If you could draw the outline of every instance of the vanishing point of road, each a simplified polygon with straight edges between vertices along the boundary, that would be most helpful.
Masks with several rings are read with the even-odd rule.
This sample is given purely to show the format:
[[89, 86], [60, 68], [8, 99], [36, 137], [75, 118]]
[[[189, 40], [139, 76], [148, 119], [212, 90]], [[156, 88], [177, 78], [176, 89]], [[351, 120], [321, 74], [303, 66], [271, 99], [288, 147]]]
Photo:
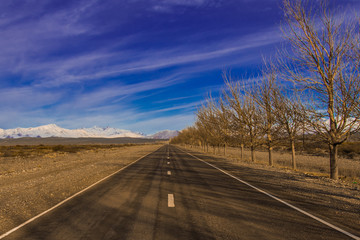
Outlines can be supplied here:
[[210, 165], [196, 157], [170, 145], [165, 145], [154, 152], [144, 157], [122, 170], [82, 192], [74, 197], [0, 238], [9, 239], [47, 239], [51, 240], [64, 239], [133, 239], [137, 240], [156, 239], [164, 240], [169, 239], [276, 239], [359, 239], [357, 236], [341, 229], [335, 229], [327, 224], [304, 213], [270, 195]]

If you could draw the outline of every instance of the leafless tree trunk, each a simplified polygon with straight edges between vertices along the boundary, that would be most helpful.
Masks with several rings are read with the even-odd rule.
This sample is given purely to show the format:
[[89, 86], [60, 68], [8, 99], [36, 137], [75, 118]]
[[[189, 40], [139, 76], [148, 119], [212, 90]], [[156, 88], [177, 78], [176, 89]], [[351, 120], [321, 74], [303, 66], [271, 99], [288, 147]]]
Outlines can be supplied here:
[[244, 145], [242, 142], [240, 148], [241, 149], [240, 158], [241, 161], [243, 161]]
[[231, 116], [231, 139], [234, 141], [235, 145], [240, 146], [240, 161], [243, 161], [244, 159], [244, 148], [245, 142], [244, 144], [246, 132], [245, 134], [243, 125], [239, 123], [241, 123], [241, 121], [235, 113], [232, 113]]
[[337, 175], [335, 175], [337, 178], [338, 170], [338, 147], [337, 143], [336, 145], [329, 144], [330, 158], [330, 172]]
[[302, 152], [306, 151], [305, 150], [305, 121], [303, 121], [302, 126]]
[[295, 153], [295, 140], [294, 138], [290, 138], [290, 142], [292, 154], [292, 167], [295, 171], [296, 168], [296, 164]]

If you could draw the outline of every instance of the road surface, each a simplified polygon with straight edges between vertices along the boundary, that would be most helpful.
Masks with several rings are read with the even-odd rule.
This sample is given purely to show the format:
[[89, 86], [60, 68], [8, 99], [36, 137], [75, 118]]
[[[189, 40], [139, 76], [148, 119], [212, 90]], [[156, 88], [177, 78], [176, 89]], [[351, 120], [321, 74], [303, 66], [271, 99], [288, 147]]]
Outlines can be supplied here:
[[170, 145], [166, 145], [139, 161], [84, 192], [8, 235], [3, 239], [67, 239], [180, 239], [295, 239], [354, 239], [344, 234], [331, 228], [231, 177], [188, 154]]

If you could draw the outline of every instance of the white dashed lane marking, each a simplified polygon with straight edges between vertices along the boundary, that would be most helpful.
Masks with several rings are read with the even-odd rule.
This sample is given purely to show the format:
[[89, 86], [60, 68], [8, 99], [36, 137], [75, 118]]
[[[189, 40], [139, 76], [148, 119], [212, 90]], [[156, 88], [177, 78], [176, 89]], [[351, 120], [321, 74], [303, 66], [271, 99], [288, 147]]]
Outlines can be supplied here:
[[174, 195], [172, 194], [168, 194], [168, 207], [175, 207], [174, 199]]

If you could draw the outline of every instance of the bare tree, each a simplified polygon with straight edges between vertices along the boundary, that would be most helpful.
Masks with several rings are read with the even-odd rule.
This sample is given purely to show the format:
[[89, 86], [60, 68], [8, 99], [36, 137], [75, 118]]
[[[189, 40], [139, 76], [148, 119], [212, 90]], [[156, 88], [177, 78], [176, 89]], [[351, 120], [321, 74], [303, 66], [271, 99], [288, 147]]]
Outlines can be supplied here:
[[217, 146], [220, 152], [220, 147], [226, 140], [226, 130], [227, 128], [225, 120], [223, 118], [226, 116], [222, 116], [221, 110], [217, 109], [217, 104], [213, 98], [210, 95], [205, 105], [203, 105], [201, 109], [198, 110], [197, 115], [197, 120], [198, 124], [201, 124], [206, 131], [210, 140], [210, 142], [214, 148], [214, 154]]
[[202, 129], [201, 130], [204, 135], [204, 138], [206, 138], [207, 145], [210, 144], [214, 146], [215, 137], [212, 128], [212, 124], [210, 121], [211, 113], [209, 113], [209, 110], [207, 106], [205, 105], [204, 105], [200, 108], [199, 108], [196, 114], [197, 118], [195, 125], [196, 125], [198, 129]]
[[252, 95], [249, 91], [245, 91], [244, 86], [239, 82], [234, 82], [225, 77], [225, 80], [228, 90], [224, 95], [228, 102], [231, 108], [234, 115], [234, 120], [236, 121], [236, 125], [241, 126], [246, 134], [244, 137], [246, 139], [251, 151], [251, 160], [254, 162], [256, 158], [255, 155], [255, 150], [262, 142], [262, 137], [263, 133], [260, 126], [263, 120], [262, 117], [263, 117], [259, 107]]
[[264, 68], [262, 71], [262, 77], [255, 89], [252, 93], [254, 98], [256, 102], [262, 110], [264, 116], [262, 125], [263, 131], [266, 135], [266, 144], [268, 151], [268, 161], [270, 166], [273, 166], [272, 152], [274, 144], [274, 137], [280, 128], [276, 125], [274, 107], [274, 99], [278, 89], [277, 84], [277, 71], [275, 65], [269, 61], [269, 62], [264, 61]]
[[323, 139], [329, 146], [330, 158], [330, 176], [333, 180], [338, 178], [338, 146], [348, 139], [351, 133], [358, 130], [359, 122], [359, 115], [355, 112], [360, 103], [359, 58], [354, 47], [358, 42], [358, 34], [355, 34], [355, 25], [359, 23], [348, 22], [330, 12], [325, 1], [320, 1], [320, 6], [308, 4], [308, 1], [296, 0], [283, 0], [284, 10], [286, 21], [286, 27], [284, 31], [292, 47], [289, 57], [290, 63], [287, 68], [290, 78], [305, 89], [316, 92], [314, 95], [316, 99], [317, 108], [312, 117], [311, 126]]
[[173, 144], [192, 144], [191, 139], [195, 134], [194, 129], [193, 127], [189, 127], [184, 129], [183, 129], [178, 136], [171, 139], [170, 143]]
[[292, 155], [292, 167], [295, 171], [296, 167], [295, 148], [295, 140], [300, 131], [303, 130], [305, 119], [306, 114], [306, 110], [298, 96], [288, 96], [283, 92], [278, 89], [274, 95], [274, 106], [275, 108], [274, 113], [276, 116], [276, 120], [282, 128], [282, 129], [286, 134], [290, 144]]
[[209, 139], [207, 130], [205, 126], [199, 121], [196, 121], [195, 123], [195, 127], [197, 130], [199, 139], [201, 143], [201, 146], [204, 152], [207, 152], [208, 150]]
[[229, 135], [230, 141], [232, 141], [235, 146], [240, 146], [240, 161], [243, 161], [244, 157], [244, 153], [245, 137], [247, 133], [244, 126], [241, 111], [242, 113], [242, 105], [241, 103], [242, 99], [241, 95], [244, 94], [241, 90], [244, 87], [240, 87], [240, 85], [233, 82], [232, 78], [230, 73], [224, 72], [223, 75], [223, 79], [227, 87], [227, 88], [223, 90], [222, 94], [223, 98], [223, 102], [226, 102], [227, 109], [228, 115], [228, 121], [230, 133]]
[[226, 148], [229, 142], [231, 134], [231, 121], [232, 119], [231, 112], [221, 96], [219, 100], [218, 106], [213, 105], [214, 107], [214, 111], [216, 115], [217, 119], [217, 125], [219, 129], [220, 137], [222, 141], [224, 149], [224, 155], [226, 155]]
[[244, 126], [242, 125], [238, 115], [230, 108], [229, 110], [230, 114], [229, 119], [230, 117], [230, 141], [236, 146], [240, 146], [240, 161], [243, 161], [244, 159], [244, 154], [245, 138], [246, 134]]

